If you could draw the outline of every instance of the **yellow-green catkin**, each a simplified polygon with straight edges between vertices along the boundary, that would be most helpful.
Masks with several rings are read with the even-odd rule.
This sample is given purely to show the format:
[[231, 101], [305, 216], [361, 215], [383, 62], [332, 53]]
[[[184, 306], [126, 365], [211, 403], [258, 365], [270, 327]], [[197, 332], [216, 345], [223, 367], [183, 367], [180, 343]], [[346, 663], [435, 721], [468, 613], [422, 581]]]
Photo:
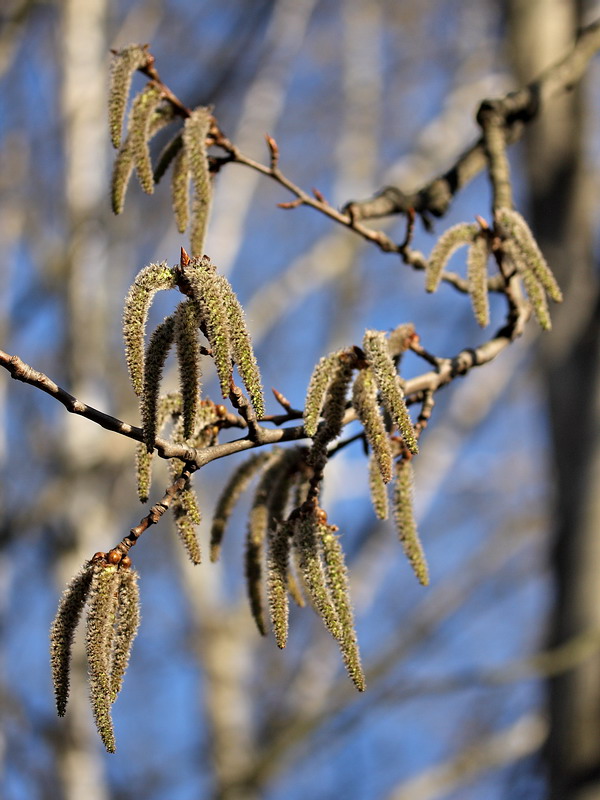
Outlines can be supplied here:
[[132, 44], [114, 53], [111, 64], [109, 96], [109, 125], [112, 145], [116, 148], [120, 146], [125, 109], [133, 75], [135, 71], [145, 66], [148, 60], [148, 53], [147, 46]]
[[363, 426], [367, 440], [380, 471], [381, 477], [384, 483], [388, 483], [392, 477], [392, 453], [390, 443], [378, 402], [378, 388], [371, 368], [366, 368], [360, 371], [353, 385], [352, 403], [358, 417]]
[[258, 419], [262, 418], [265, 412], [263, 388], [260, 373], [254, 352], [243, 309], [230, 284], [224, 276], [216, 276], [222, 287], [222, 292], [227, 311], [229, 329], [233, 359], [236, 363], [239, 374], [248, 393], [255, 412]]
[[271, 521], [271, 495], [277, 484], [277, 474], [282, 468], [282, 462], [285, 452], [275, 448], [269, 455], [268, 460], [265, 464], [265, 469], [257, 486], [250, 512], [246, 539], [245, 558], [245, 570], [248, 594], [252, 615], [262, 636], [266, 634], [265, 614], [262, 587], [263, 570], [262, 565], [264, 554], [264, 543]]
[[531, 304], [532, 310], [540, 326], [544, 330], [551, 330], [551, 321], [546, 294], [542, 285], [534, 272], [525, 261], [521, 250], [519, 249], [514, 240], [509, 239], [503, 242], [502, 247], [504, 256], [518, 273], [522, 281], [528, 298]]
[[188, 155], [185, 147], [181, 147], [174, 156], [171, 177], [171, 201], [177, 227], [179, 233], [184, 233], [187, 227], [189, 219], [189, 194], [190, 172]]
[[468, 251], [467, 258], [467, 273], [468, 289], [475, 317], [480, 327], [486, 327], [489, 323], [489, 301], [487, 287], [487, 263], [490, 251], [489, 240], [484, 233], [480, 232], [475, 238]]
[[529, 270], [525, 270], [521, 272], [521, 278], [535, 316], [541, 328], [547, 331], [551, 330], [552, 325], [546, 295], [543, 287], [533, 272]]
[[114, 626], [118, 599], [117, 595], [118, 591], [119, 577], [116, 566], [102, 563], [94, 566], [94, 574], [91, 585], [86, 635], [86, 647], [90, 684], [90, 693], [92, 709], [97, 729], [108, 752], [115, 752], [116, 747], [113, 726], [110, 712], [111, 698], [110, 664], [114, 635]]
[[179, 381], [183, 407], [183, 439], [190, 438], [195, 428], [200, 394], [201, 368], [201, 359], [199, 337], [200, 312], [196, 304], [192, 301], [187, 301], [179, 304], [175, 312], [175, 324], [174, 333], [179, 373]]
[[197, 565], [201, 563], [201, 549], [197, 534], [197, 526], [201, 521], [201, 516], [199, 506], [196, 495], [193, 489], [186, 489], [173, 505], [173, 513], [177, 534], [192, 564]]
[[137, 491], [140, 502], [144, 503], [148, 502], [151, 484], [151, 469], [153, 457], [153, 452], [149, 453], [145, 444], [141, 443], [136, 447], [136, 469]]
[[394, 515], [397, 531], [405, 553], [414, 572], [420, 583], [425, 586], [429, 584], [429, 576], [426, 558], [418, 533], [414, 514], [413, 499], [413, 492], [414, 478], [411, 460], [404, 459], [397, 464], [397, 473], [393, 496]]
[[290, 535], [294, 529], [289, 523], [279, 522], [270, 527], [267, 538], [267, 594], [271, 620], [276, 642], [279, 648], [284, 649], [287, 642], [289, 623], [288, 579], [289, 567]]
[[336, 352], [321, 358], [315, 367], [311, 376], [307, 392], [304, 409], [304, 425], [307, 436], [314, 437], [318, 426], [319, 420], [325, 400], [326, 391], [339, 364], [339, 352]]
[[434, 246], [426, 266], [426, 291], [433, 292], [438, 288], [444, 268], [453, 254], [461, 247], [472, 243], [479, 230], [478, 224], [472, 223], [460, 223], [445, 231]]
[[340, 630], [339, 643], [346, 668], [357, 689], [362, 692], [366, 689], [364, 674], [362, 669], [355, 628], [354, 618], [350, 596], [348, 575], [342, 548], [335, 527], [322, 522], [318, 527], [318, 535], [320, 536], [327, 583], [333, 606], [337, 615]]
[[152, 194], [154, 190], [154, 180], [149, 145], [149, 141], [151, 134], [151, 124], [154, 113], [161, 100], [161, 89], [151, 81], [134, 99], [129, 121], [126, 147], [131, 151], [141, 188], [148, 194]]
[[211, 530], [210, 553], [211, 562], [216, 562], [219, 558], [223, 537], [227, 524], [235, 506], [241, 495], [248, 486], [256, 474], [263, 469], [270, 456], [268, 452], [260, 452], [253, 455], [240, 464], [238, 468], [234, 471], [218, 499], [213, 518]]
[[131, 568], [119, 568], [118, 606], [117, 621], [111, 662], [110, 679], [110, 696], [111, 702], [115, 701], [121, 689], [124, 676], [128, 666], [133, 642], [138, 631], [140, 618], [140, 608], [138, 578], [137, 573]]
[[191, 238], [191, 255], [196, 256], [202, 256], [211, 199], [211, 184], [207, 153], [206, 142], [212, 119], [210, 110], [204, 107], [200, 107], [193, 110], [184, 123], [183, 137], [184, 147], [188, 157], [190, 171], [194, 188], [194, 194]]
[[563, 298], [562, 293], [527, 223], [520, 213], [513, 209], [501, 208], [496, 211], [496, 224], [501, 235], [513, 241], [519, 253], [517, 260], [522, 262], [522, 271], [531, 271], [551, 299], [557, 302], [561, 302]]
[[144, 364], [144, 380], [143, 391], [140, 401], [140, 409], [145, 443], [148, 451], [153, 450], [158, 428], [158, 404], [163, 368], [174, 338], [174, 319], [173, 315], [164, 320], [155, 330], [152, 335], [146, 352]]
[[298, 558], [298, 564], [306, 590], [315, 609], [334, 638], [339, 641], [341, 636], [340, 624], [328, 590], [327, 580], [322, 560], [317, 532], [318, 522], [313, 514], [300, 514], [294, 524], [294, 533], [292, 543]]
[[327, 445], [338, 437], [342, 430], [348, 391], [356, 361], [355, 356], [348, 351], [342, 351], [338, 356], [337, 363], [326, 390], [322, 411], [323, 422], [319, 427], [313, 438], [313, 445], [306, 460], [310, 465], [320, 469], [327, 460]]
[[418, 453], [418, 445], [405, 401], [400, 379], [388, 347], [386, 338], [383, 332], [372, 330], [367, 330], [364, 335], [363, 346], [368, 363], [371, 368], [383, 402], [409, 450], [413, 453]]
[[153, 298], [157, 291], [170, 289], [176, 287], [176, 279], [173, 271], [163, 262], [159, 264], [152, 264], [142, 269], [138, 274], [128, 292], [125, 302], [123, 317], [123, 331], [126, 360], [132, 385], [136, 395], [140, 396], [143, 391], [144, 361], [144, 348], [145, 330], [148, 313]]
[[134, 157], [132, 149], [125, 143], [116, 156], [113, 166], [111, 181], [111, 206], [114, 214], [118, 215], [123, 212], [125, 196], [134, 167]]
[[204, 257], [200, 259], [193, 259], [184, 270], [184, 276], [188, 281], [192, 292], [192, 296], [200, 310], [204, 331], [211, 346], [212, 354], [220, 384], [222, 396], [227, 399], [231, 390], [232, 370], [232, 348], [226, 299], [224, 295], [223, 283], [217, 279], [216, 270], [208, 258]]
[[388, 494], [387, 487], [383, 480], [378, 459], [372, 453], [369, 459], [369, 485], [371, 502], [376, 515], [380, 519], [385, 521], [388, 517], [389, 512], [388, 505]]
[[64, 716], [68, 699], [70, 684], [71, 651], [76, 629], [90, 590], [93, 574], [91, 564], [86, 564], [72, 580], [63, 593], [57, 612], [51, 627], [50, 635], [51, 666], [57, 711], [59, 716]]

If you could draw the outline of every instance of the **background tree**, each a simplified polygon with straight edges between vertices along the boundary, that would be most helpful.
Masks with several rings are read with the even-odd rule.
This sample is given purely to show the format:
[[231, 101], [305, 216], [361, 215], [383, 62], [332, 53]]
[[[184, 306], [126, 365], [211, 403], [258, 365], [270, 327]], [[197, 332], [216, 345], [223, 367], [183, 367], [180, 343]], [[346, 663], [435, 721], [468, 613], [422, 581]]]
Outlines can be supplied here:
[[[133, 506], [132, 443], [67, 414], [33, 389], [2, 383], [6, 424], [3, 477], [5, 796], [233, 797], [347, 794], [355, 797], [545, 796], [543, 771], [535, 756], [548, 733], [540, 708], [542, 678], [563, 665], [555, 656], [527, 657], [544, 645], [541, 622], [549, 606], [550, 585], [544, 568], [549, 526], [543, 406], [531, 370], [531, 338], [512, 346], [492, 365], [441, 393], [417, 463], [417, 514], [431, 565], [432, 587], [426, 593], [413, 581], [397, 544], [368, 509], [365, 458], [357, 445], [346, 448], [328, 466], [326, 506], [342, 529], [370, 692], [358, 697], [342, 675], [335, 647], [306, 612], [293, 618], [291, 643], [283, 654], [256, 635], [241, 586], [243, 532], [226, 540], [221, 564], [193, 568], [180, 561], [165, 519], [137, 548], [144, 618], [124, 692], [114, 711], [120, 750], [114, 757], [102, 757], [92, 730], [83, 677], [72, 688], [69, 716], [54, 721], [45, 645], [58, 591], [86, 557], [117, 542], [142, 514]], [[190, 106], [214, 103], [219, 122], [242, 151], [265, 162], [264, 131], [277, 137], [284, 171], [305, 188], [315, 185], [335, 205], [366, 197], [387, 183], [411, 189], [442, 173], [477, 134], [473, 111], [484, 96], [502, 96], [509, 87], [499, 7], [476, 3], [281, 3], [231, 4], [217, 11], [159, 3], [16, 4], [6, 11], [0, 44], [7, 113], [1, 127], [3, 160], [4, 346], [86, 401], [133, 422], [137, 411], [126, 377], [120, 337], [121, 301], [137, 270], [151, 260], [176, 261], [182, 240], [172, 226], [167, 190], [150, 199], [134, 191], [122, 217], [113, 220], [107, 202], [110, 167], [104, 112], [108, 49], [132, 41], [150, 41], [162, 76]], [[401, 321], [412, 321], [429, 351], [447, 355], [481, 340], [468, 306], [446, 286], [430, 298], [423, 295], [423, 277], [307, 209], [274, 210], [289, 195], [240, 166], [229, 165], [220, 173], [206, 251], [231, 279], [245, 307], [267, 386], [274, 385], [301, 407], [312, 367], [321, 355], [362, 340], [364, 328], [387, 329]], [[414, 246], [428, 253], [441, 232], [491, 205], [483, 173], [456, 200], [431, 237], [417, 225]], [[219, 487], [238, 462], [231, 457], [202, 470], [201, 505], [207, 520]], [[569, 49], [565, 40], [517, 82], [527, 81]], [[403, 241], [406, 224], [394, 218], [380, 223], [395, 241]], [[546, 341], [582, 350], [558, 325]], [[567, 416], [582, 422], [574, 441], [585, 443], [591, 413]], [[574, 210], [560, 217], [570, 235], [585, 216]], [[579, 361], [562, 350], [548, 362], [571, 367]], [[517, 197], [526, 191], [518, 160], [513, 163]], [[570, 623], [553, 641], [560, 644], [580, 629]], [[549, 36], [538, 25], [521, 48]], [[509, 17], [524, 36], [527, 29], [516, 8]], [[550, 155], [559, 175], [578, 174]], [[561, 468], [577, 446], [559, 447]], [[585, 319], [571, 310], [562, 324]], [[407, 378], [420, 368], [406, 359]], [[553, 268], [560, 259], [544, 248]], [[504, 313], [493, 301], [494, 321]], [[560, 278], [569, 305], [569, 283]]]

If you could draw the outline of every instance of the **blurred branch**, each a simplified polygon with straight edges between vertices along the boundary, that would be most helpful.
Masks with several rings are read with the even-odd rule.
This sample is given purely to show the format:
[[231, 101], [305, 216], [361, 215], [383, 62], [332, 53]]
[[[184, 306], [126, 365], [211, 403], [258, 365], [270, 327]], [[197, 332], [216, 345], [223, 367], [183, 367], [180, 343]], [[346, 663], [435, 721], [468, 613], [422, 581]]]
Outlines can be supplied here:
[[474, 780], [483, 772], [510, 764], [535, 752], [542, 746], [548, 735], [548, 723], [542, 715], [531, 713], [524, 715], [511, 725], [463, 749], [445, 762], [428, 769], [419, 775], [401, 784], [388, 796], [388, 800], [432, 800], [449, 794], [470, 781]]

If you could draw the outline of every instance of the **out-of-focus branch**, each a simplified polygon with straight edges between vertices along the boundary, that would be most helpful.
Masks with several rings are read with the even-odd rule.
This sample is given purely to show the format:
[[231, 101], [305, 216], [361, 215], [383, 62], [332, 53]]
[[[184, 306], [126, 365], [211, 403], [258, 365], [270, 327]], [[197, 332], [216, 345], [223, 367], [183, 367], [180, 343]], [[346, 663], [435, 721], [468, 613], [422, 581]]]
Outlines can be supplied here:
[[[600, 48], [600, 20], [582, 29], [571, 51], [562, 59], [541, 73], [539, 77], [527, 85], [500, 98], [483, 101], [482, 106], [493, 106], [495, 113], [502, 119], [507, 146], [521, 139], [525, 124], [535, 119], [554, 96], [572, 88], [582, 77], [590, 60]], [[363, 220], [397, 214], [407, 213], [411, 209], [418, 213], [443, 216], [449, 207], [455, 194], [473, 179], [486, 165], [485, 143], [482, 136], [459, 157], [455, 164], [444, 174], [436, 178], [418, 191], [406, 193], [394, 186], [385, 187], [371, 198], [363, 201], [352, 201], [343, 210], [351, 214], [356, 224]]]
[[388, 800], [434, 800], [450, 793], [489, 770], [510, 764], [535, 752], [542, 746], [548, 735], [548, 722], [539, 714], [530, 713], [522, 716], [516, 722], [500, 731], [495, 732], [463, 749], [446, 761], [428, 769], [419, 775], [401, 784], [388, 796]]

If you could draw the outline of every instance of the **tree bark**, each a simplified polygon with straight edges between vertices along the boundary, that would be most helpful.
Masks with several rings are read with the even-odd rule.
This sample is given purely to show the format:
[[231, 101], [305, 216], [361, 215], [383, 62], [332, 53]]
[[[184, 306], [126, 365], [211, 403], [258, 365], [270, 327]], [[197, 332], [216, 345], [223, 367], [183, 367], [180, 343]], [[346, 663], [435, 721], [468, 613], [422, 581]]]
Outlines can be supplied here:
[[[593, 198], [584, 160], [585, 127], [584, 85], [558, 100], [529, 131], [526, 140], [532, 226], [565, 295], [565, 303], [553, 312], [554, 332], [542, 342], [540, 352], [543, 378], [548, 404], [551, 444], [554, 457], [555, 486], [552, 567], [556, 585], [550, 634], [551, 644], [559, 644], [579, 634], [600, 629], [600, 500], [597, 489], [600, 484], [600, 402], [598, 361], [600, 337], [599, 289], [592, 256], [592, 222]], [[546, 755], [550, 785], [549, 796], [558, 800], [595, 800], [600, 797], [600, 652], [547, 684], [551, 731]], [[520, 82], [530, 79], [568, 48], [581, 21], [581, 2], [508, 0], [513, 62]]]

